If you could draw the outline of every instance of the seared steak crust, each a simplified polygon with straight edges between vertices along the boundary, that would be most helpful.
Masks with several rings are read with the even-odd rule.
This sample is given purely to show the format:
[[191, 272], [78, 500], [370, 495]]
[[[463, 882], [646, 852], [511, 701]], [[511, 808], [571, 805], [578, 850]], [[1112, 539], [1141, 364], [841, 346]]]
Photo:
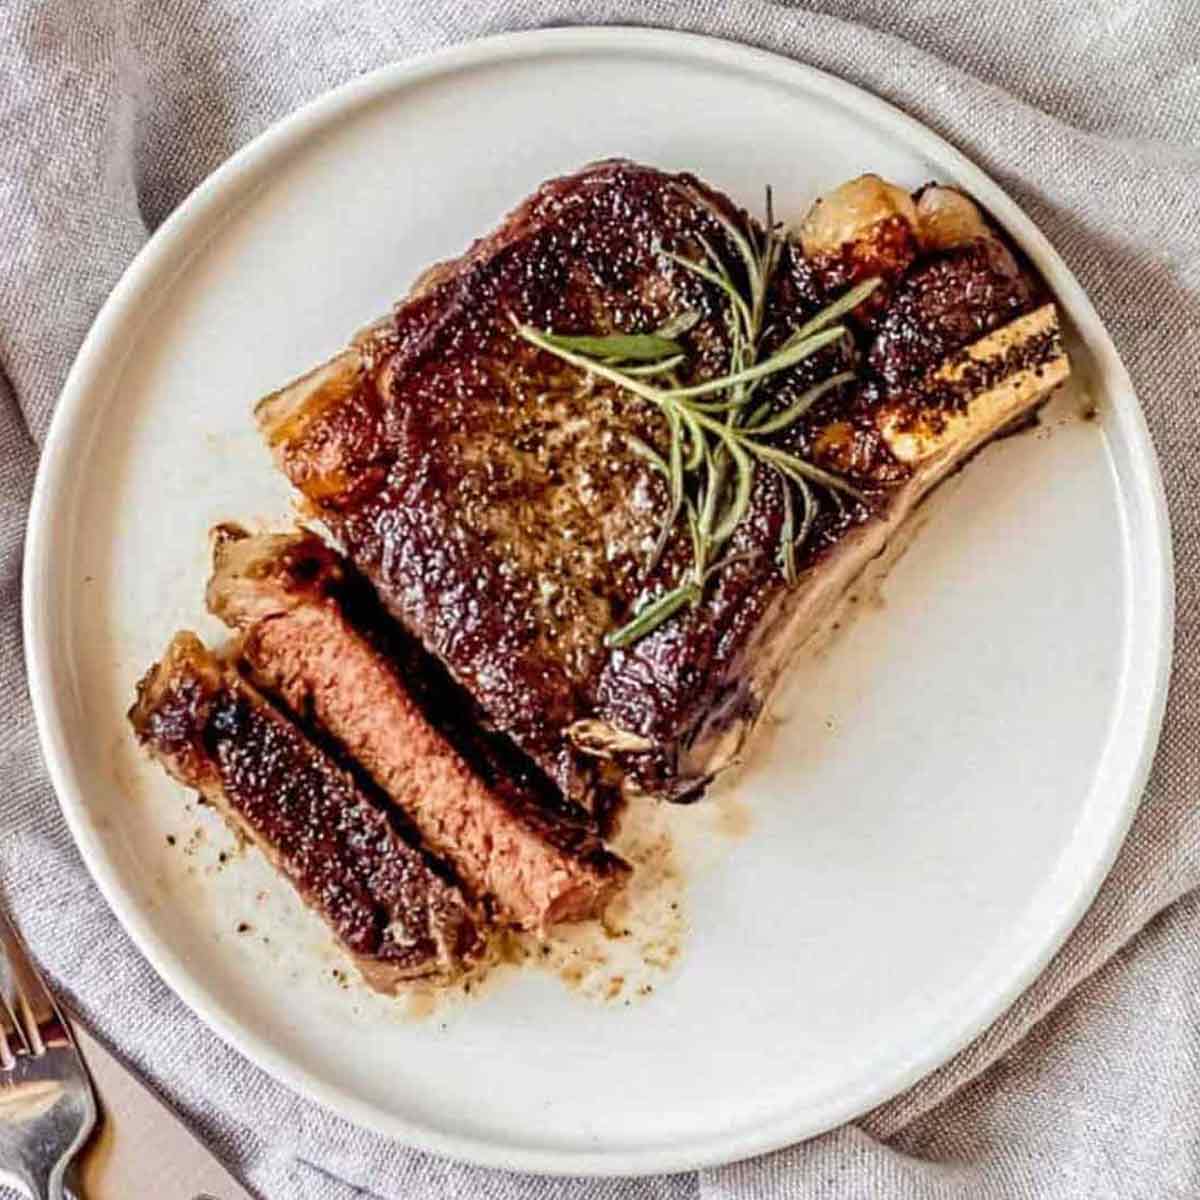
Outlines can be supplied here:
[[[644, 570], [666, 499], [662, 481], [626, 444], [628, 434], [662, 445], [661, 418], [650, 406], [620, 390], [595, 383], [516, 338], [509, 317], [561, 331], [645, 330], [690, 309], [702, 315], [687, 337], [693, 374], [710, 376], [724, 369], [727, 353], [722, 299], [715, 289], [661, 256], [663, 246], [698, 258], [700, 233], [736, 261], [718, 223], [680, 187], [692, 189], [730, 213], [730, 204], [690, 179], [611, 162], [544, 186], [494, 233], [364, 336], [303, 411], [292, 411], [287, 392], [264, 402], [258, 413], [288, 475], [299, 486], [395, 615], [444, 661], [497, 727], [508, 732], [571, 795], [589, 801], [596, 763], [576, 750], [567, 733], [580, 720], [610, 721], [646, 739], [653, 748], [624, 758], [646, 786], [672, 789], [680, 755], [698, 723], [719, 711], [726, 675], [742, 645], [739, 626], [754, 623], [744, 601], [777, 584], [771, 562], [727, 571], [700, 609], [627, 651], [607, 651], [603, 635], [627, 619], [640, 598], [675, 579], [688, 561], [687, 545], [677, 538], [650, 580]], [[738, 536], [765, 545], [776, 537], [783, 511], [767, 480], [755, 495], [755, 518]], [[860, 512], [826, 516], [814, 545]]]
[[[634, 785], [680, 797], [704, 784], [724, 730], [744, 727], [762, 699], [755, 663], [793, 604], [776, 559], [784, 512], [778, 479], [758, 470], [749, 511], [729, 549], [741, 558], [711, 581], [703, 600], [626, 649], [606, 649], [603, 636], [626, 621], [641, 601], [677, 583], [691, 560], [687, 535], [681, 528], [649, 578], [645, 566], [668, 498], [661, 478], [629, 446], [629, 434], [662, 449], [665, 423], [652, 405], [574, 370], [515, 336], [512, 320], [567, 333], [643, 332], [690, 310], [700, 318], [686, 336], [688, 378], [714, 377], [727, 367], [728, 347], [722, 294], [662, 253], [702, 259], [704, 239], [735, 265], [737, 254], [704, 202], [756, 229], [724, 198], [693, 179], [613, 160], [546, 184], [458, 261], [435, 268], [389, 318], [364, 332], [339, 359], [260, 403], [257, 416], [280, 464], [376, 588], [389, 610], [444, 662], [496, 727], [509, 733], [573, 797], [590, 800], [597, 762], [580, 750], [579, 729], [610, 728], [624, 735], [611, 754]], [[819, 464], [850, 475], [866, 498], [834, 504], [826, 497], [797, 564], [805, 572], [890, 508], [912, 471], [892, 454], [879, 428], [889, 380], [870, 368], [912, 379], [968, 331], [941, 296], [971, 294], [972, 322], [991, 329], [1022, 306], [1019, 288], [990, 287], [977, 295], [970, 279], [1002, 275], [973, 253], [947, 256], [931, 281], [923, 271], [910, 201], [856, 240], [811, 258], [790, 247], [767, 308], [767, 344], [779, 340], [852, 281], [881, 273], [886, 287], [858, 314], [856, 345], [836, 347], [764, 383], [760, 394], [782, 408], [808, 383], [848, 363], [860, 367], [861, 383], [836, 389], [779, 438]], [[928, 311], [937, 318], [927, 335], [905, 322]], [[873, 359], [868, 351], [877, 327], [891, 340]], [[908, 297], [889, 324], [895, 296]]]
[[192, 634], [177, 634], [164, 656], [144, 677], [129, 717], [139, 740], [179, 781], [200, 791], [236, 829], [251, 837], [331, 929], [373, 987], [388, 992], [411, 980], [448, 981], [478, 959], [487, 945], [476, 911], [444, 869], [409, 842], [408, 833], [367, 797], [358, 784], [229, 667], [221, 665]]

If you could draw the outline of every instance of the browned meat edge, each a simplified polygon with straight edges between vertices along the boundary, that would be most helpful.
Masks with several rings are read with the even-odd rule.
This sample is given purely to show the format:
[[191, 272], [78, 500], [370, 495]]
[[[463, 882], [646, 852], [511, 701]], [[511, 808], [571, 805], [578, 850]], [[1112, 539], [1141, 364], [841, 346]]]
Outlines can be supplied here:
[[[798, 644], [831, 584], [850, 578], [954, 457], [963, 460], [982, 440], [957, 423], [989, 390], [1014, 399], [1013, 419], [1032, 409], [1068, 370], [1052, 305], [1037, 306], [1040, 289], [995, 230], [953, 189], [926, 188], [916, 197], [866, 176], [827, 198], [784, 257], [767, 303], [765, 351], [857, 279], [878, 275], [885, 285], [853, 315], [854, 345], [837, 345], [762, 384], [761, 398], [782, 412], [813, 382], [850, 367], [859, 373], [773, 437], [773, 443], [849, 478], [862, 497], [836, 502], [818, 489], [816, 517], [797, 556], [800, 585], [788, 588], [778, 558], [786, 505], [771, 471], [756, 471], [747, 515], [727, 546], [735, 561], [715, 576], [702, 600], [631, 646], [610, 650], [603, 639], [646, 600], [677, 585], [690, 564], [690, 543], [681, 522], [651, 571], [646, 562], [668, 497], [656, 469], [629, 448], [631, 435], [665, 452], [663, 421], [652, 406], [570, 368], [518, 339], [510, 319], [570, 333], [648, 331], [686, 311], [700, 315], [685, 342], [685, 382], [718, 374], [729, 360], [724, 296], [662, 253], [702, 258], [705, 241], [734, 263], [737, 257], [710, 209], [737, 216], [729, 201], [692, 178], [614, 159], [546, 183], [455, 263], [436, 268], [395, 310], [328, 363], [259, 403], [256, 417], [280, 465], [396, 617], [444, 663], [496, 726], [510, 735], [571, 796], [590, 803], [596, 772], [617, 766], [626, 786], [681, 798], [694, 794], [737, 753], [790, 646]], [[1008, 328], [1026, 332], [984, 363], [972, 353]], [[1039, 377], [1016, 391], [1001, 385], [1029, 370]], [[984, 410], [1007, 421], [1008, 403], [987, 403]]]
[[329, 757], [227, 665], [221, 664], [192, 633], [177, 633], [162, 658], [142, 679], [129, 718], [139, 741], [176, 779], [203, 794], [236, 830], [250, 838], [324, 920], [372, 988], [390, 993], [413, 981], [449, 982], [481, 958], [487, 944], [478, 912], [448, 875], [405, 838], [404, 833]]
[[[461, 694], [451, 695], [436, 714], [419, 703], [422, 688], [427, 702], [433, 663], [413, 644], [411, 654], [385, 654], [354, 618], [364, 605], [353, 600], [354, 574], [314, 533], [249, 536], [232, 526], [217, 531], [207, 604], [218, 617], [243, 634], [241, 653], [260, 683], [333, 737], [410, 819], [431, 851], [446, 859], [473, 893], [495, 899], [503, 919], [529, 930], [596, 916], [629, 873], [626, 865], [603, 846], [593, 824], [581, 810], [575, 814], [531, 778], [536, 769], [529, 763], [522, 774], [509, 770], [488, 751], [495, 741], [473, 727], [469, 702]], [[449, 719], [462, 754], [444, 734]]]

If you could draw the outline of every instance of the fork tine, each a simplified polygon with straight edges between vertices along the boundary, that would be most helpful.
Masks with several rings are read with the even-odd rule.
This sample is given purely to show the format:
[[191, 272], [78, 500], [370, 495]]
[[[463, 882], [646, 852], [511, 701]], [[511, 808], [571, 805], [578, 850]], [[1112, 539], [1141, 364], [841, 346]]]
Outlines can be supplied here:
[[16, 1024], [8, 1010], [7, 1004], [0, 998], [0, 1070], [11, 1070], [15, 1065], [15, 1057], [9, 1043], [8, 1035], [11, 1028], [14, 1032]]
[[[19, 1018], [20, 1000], [19, 987], [9, 955], [5, 952], [0, 952], [0, 1064], [6, 1069], [11, 1068], [15, 1054], [31, 1052], [31, 1046], [27, 1037], [25, 1027]], [[0, 951], [7, 951], [7, 946], [0, 946]]]
[[40, 1055], [45, 1053], [46, 1045], [43, 1039], [43, 1027], [33, 1011], [26, 993], [22, 992], [18, 995], [18, 1016], [22, 1023], [26, 1041], [34, 1055]]
[[55, 1042], [69, 1040], [64, 1033], [65, 1029], [53, 1000], [27, 956], [19, 935], [4, 913], [0, 911], [0, 1022], [10, 1035], [7, 1057], [22, 1053], [37, 1055], [44, 1053], [47, 1041]]

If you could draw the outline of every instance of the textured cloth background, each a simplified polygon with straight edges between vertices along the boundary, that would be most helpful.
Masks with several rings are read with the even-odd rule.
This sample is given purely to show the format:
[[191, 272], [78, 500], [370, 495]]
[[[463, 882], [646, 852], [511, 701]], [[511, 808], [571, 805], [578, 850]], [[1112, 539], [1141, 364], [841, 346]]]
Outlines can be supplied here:
[[[830, 0], [803, 7], [765, 3], [464, 0], [0, 0], [0, 888], [54, 979], [92, 1021], [184, 1109], [255, 1188], [272, 1200], [458, 1196], [500, 1198], [835, 1198], [1153, 1200], [1200, 1197], [1200, 878], [1200, 646], [1196, 610], [1200, 541], [1200, 215], [1200, 26], [1195, 0], [1078, 0], [1040, 5], [1019, 0]], [[24, 686], [19, 627], [20, 556], [28, 493], [53, 404], [81, 337], [123, 268], [175, 204], [236, 148], [300, 103], [370, 67], [486, 33], [549, 23], [644, 23], [718, 34], [785, 53], [865, 85], [940, 131], [998, 179], [1040, 224], [1088, 289], [1132, 372], [1163, 462], [1174, 523], [1178, 574], [1178, 646], [1172, 698], [1157, 766], [1133, 833], [1093, 910], [1045, 975], [1011, 1011], [958, 1059], [861, 1122], [769, 1158], [695, 1176], [629, 1181], [537, 1180], [452, 1166], [363, 1133], [288, 1094], [215, 1039], [159, 982], [100, 901], [69, 839], [41, 767]]]

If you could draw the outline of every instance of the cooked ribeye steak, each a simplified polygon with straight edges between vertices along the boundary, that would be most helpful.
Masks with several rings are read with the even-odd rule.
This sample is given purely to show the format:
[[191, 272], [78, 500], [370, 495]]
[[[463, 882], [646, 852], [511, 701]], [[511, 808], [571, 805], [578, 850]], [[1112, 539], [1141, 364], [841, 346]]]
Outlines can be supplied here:
[[694, 556], [688, 524], [680, 520], [657, 556], [659, 528], [672, 496], [646, 445], [667, 457], [671, 430], [656, 404], [536, 346], [518, 327], [570, 335], [646, 334], [671, 323], [685, 349], [675, 383], [684, 387], [728, 373], [732, 338], [728, 292], [679, 261], [728, 263], [736, 278], [739, 250], [725, 223], [737, 223], [756, 244], [763, 230], [699, 180], [612, 160], [546, 184], [459, 259], [430, 270], [392, 314], [360, 334], [344, 353], [258, 404], [257, 418], [279, 464], [391, 610], [475, 697], [491, 724], [511, 735], [572, 796], [587, 801], [601, 760], [617, 764], [627, 786], [682, 797], [693, 793], [737, 754], [788, 654], [818, 624], [924, 494], [982, 444], [1036, 405], [1067, 373], [1054, 307], [970, 202], [952, 189], [930, 188], [915, 197], [872, 176], [853, 181], [814, 208], [797, 241], [786, 244], [765, 301], [764, 354], [853, 283], [875, 276], [881, 284], [852, 314], [853, 335], [758, 383], [769, 412], [785, 413], [813, 383], [848, 368], [858, 373], [778, 431], [773, 444], [853, 484], [854, 498], [814, 488], [816, 513], [796, 551], [794, 583], [781, 567], [781, 532], [791, 527], [786, 492], [772, 470], [756, 469], [747, 514], [728, 543], [729, 562], [704, 583], [702, 599], [630, 644], [609, 645], [612, 633], [685, 580]]
[[139, 740], [177, 780], [198, 791], [234, 828], [255, 844], [325, 921], [373, 988], [390, 993], [413, 981], [449, 982], [478, 961], [487, 946], [479, 913], [443, 867], [410, 842], [410, 835], [344, 771], [231, 667], [218, 661], [192, 633], [179, 633], [143, 679], [129, 717]]
[[604, 847], [592, 817], [568, 800], [502, 736], [479, 728], [473, 704], [414, 640], [388, 622], [366, 584], [313, 533], [251, 535], [223, 526], [214, 540], [214, 572], [208, 588], [209, 609], [243, 635], [240, 652], [257, 682], [334, 738], [411, 820], [427, 847], [450, 863], [473, 893], [493, 899], [503, 920], [529, 930], [596, 916], [628, 874], [628, 866]]

